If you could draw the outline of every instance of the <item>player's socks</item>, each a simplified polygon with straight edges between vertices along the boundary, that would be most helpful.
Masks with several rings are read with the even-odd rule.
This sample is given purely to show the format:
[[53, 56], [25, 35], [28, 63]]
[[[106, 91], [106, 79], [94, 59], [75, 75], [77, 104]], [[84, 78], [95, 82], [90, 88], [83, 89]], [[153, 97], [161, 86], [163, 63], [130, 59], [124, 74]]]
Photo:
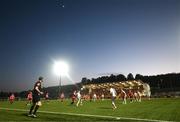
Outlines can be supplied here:
[[37, 104], [33, 113], [35, 116], [36, 114], [37, 109], [38, 111], [39, 106]]
[[32, 110], [33, 110], [35, 105], [32, 105], [30, 111], [29, 110], [29, 115], [32, 114]]

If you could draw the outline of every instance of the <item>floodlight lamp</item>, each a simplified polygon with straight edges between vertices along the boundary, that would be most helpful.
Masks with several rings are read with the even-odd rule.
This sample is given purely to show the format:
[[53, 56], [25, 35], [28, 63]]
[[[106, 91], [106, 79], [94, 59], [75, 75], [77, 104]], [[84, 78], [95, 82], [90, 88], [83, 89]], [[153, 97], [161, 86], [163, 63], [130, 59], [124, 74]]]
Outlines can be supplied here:
[[68, 74], [69, 68], [66, 62], [61, 61], [59, 62], [55, 62], [54, 65], [54, 73], [59, 76], [63, 76]]

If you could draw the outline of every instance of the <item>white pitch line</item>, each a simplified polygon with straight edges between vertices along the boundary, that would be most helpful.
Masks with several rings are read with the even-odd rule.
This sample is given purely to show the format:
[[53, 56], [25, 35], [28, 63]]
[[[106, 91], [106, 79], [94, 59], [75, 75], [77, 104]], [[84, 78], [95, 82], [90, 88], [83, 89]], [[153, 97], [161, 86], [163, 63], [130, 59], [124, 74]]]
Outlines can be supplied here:
[[[58, 112], [44, 111], [39, 111], [37, 112], [42, 113], [57, 114], [69, 115], [76, 116], [84, 116], [91, 117], [104, 118], [108, 118], [120, 120], [120, 119], [129, 120], [145, 121], [152, 122], [174, 122], [172, 121], [167, 121], [161, 120], [147, 119], [136, 118], [126, 117], [112, 116], [97, 115], [87, 114], [82, 114], [72, 113]], [[1, 110], [5, 110], [18, 111], [28, 112], [30, 110], [20, 109], [6, 108], [2, 108], [0, 107]]]

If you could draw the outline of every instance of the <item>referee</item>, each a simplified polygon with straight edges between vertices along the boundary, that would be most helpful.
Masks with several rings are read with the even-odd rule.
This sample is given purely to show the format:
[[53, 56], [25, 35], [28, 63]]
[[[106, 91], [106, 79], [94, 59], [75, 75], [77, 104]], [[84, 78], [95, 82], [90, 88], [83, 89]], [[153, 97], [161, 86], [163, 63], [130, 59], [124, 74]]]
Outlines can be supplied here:
[[30, 109], [28, 116], [30, 116], [36, 118], [37, 116], [36, 117], [36, 112], [41, 105], [42, 105], [40, 99], [40, 95], [44, 93], [41, 91], [41, 84], [43, 81], [43, 77], [39, 77], [34, 86], [33, 93], [33, 103]]

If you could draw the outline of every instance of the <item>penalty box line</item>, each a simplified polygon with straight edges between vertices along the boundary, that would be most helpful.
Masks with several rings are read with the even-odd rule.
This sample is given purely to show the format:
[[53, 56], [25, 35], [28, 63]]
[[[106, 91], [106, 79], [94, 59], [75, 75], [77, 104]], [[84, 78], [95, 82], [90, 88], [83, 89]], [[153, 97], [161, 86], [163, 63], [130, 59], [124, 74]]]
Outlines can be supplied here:
[[[174, 122], [172, 121], [157, 120], [151, 119], [145, 119], [137, 118], [125, 117], [111, 116], [99, 115], [85, 114], [72, 113], [60, 112], [43, 111], [38, 111], [39, 113], [54, 114], [68, 115], [75, 116], [81, 116], [92, 117], [103, 118], [107, 118], [119, 120], [123, 119], [126, 120], [134, 120], [141, 121], [156, 122]], [[27, 112], [30, 110], [20, 109], [8, 108], [4, 108], [0, 107], [1, 110], [5, 110], [16, 111]]]

